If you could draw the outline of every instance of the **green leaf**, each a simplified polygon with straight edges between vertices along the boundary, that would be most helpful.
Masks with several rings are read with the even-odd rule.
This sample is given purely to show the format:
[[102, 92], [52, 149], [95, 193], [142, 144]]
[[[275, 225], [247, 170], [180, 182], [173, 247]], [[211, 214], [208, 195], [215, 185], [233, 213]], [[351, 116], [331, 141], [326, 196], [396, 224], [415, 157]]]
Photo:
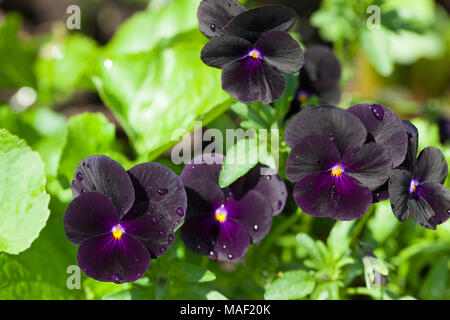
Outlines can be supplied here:
[[374, 204], [375, 206], [374, 215], [370, 219], [367, 224], [368, 228], [371, 232], [373, 238], [380, 244], [388, 240], [394, 233], [398, 229], [399, 225], [398, 221], [393, 214], [391, 206], [389, 200], [384, 202]]
[[282, 277], [274, 281], [267, 289], [264, 296], [266, 300], [290, 300], [301, 299], [313, 292], [315, 286], [315, 282], [311, 276], [306, 271], [300, 270], [290, 271], [284, 273]]
[[334, 262], [335, 261], [342, 257], [349, 248], [350, 242], [350, 232], [353, 226], [355, 221], [337, 221], [331, 230], [329, 235], [327, 239], [327, 244], [331, 251]]
[[169, 275], [174, 278], [181, 281], [187, 282], [200, 283], [214, 281], [216, 278], [215, 274], [208, 270], [206, 270], [193, 264], [188, 263], [180, 261], [172, 265], [172, 266], [169, 270]]
[[151, 51], [162, 39], [169, 39], [179, 34], [192, 30], [198, 26], [198, 22], [196, 16], [197, 6], [188, 1], [169, 1], [162, 5], [156, 1], [152, 1], [147, 10], [136, 13], [122, 25], [108, 44], [106, 49], [109, 54], [125, 54]]
[[230, 185], [239, 178], [243, 176], [258, 163], [258, 145], [257, 138], [253, 136], [254, 137], [241, 139], [232, 147], [227, 151], [227, 155], [224, 161], [219, 177], [219, 185], [223, 188]]
[[296, 236], [296, 240], [300, 247], [310, 256], [312, 260], [310, 260], [309, 267], [313, 268], [317, 270], [321, 270], [325, 265], [327, 257], [321, 248], [320, 243], [324, 244], [320, 240], [316, 241], [309, 236], [305, 233], [300, 233]]
[[274, 102], [274, 107], [276, 111], [276, 118], [280, 121], [284, 120], [285, 117], [289, 111], [291, 107], [291, 103], [293, 100], [295, 98], [299, 83], [298, 75], [285, 75], [286, 83], [286, 88], [282, 96], [278, 100]]
[[117, 148], [115, 144], [115, 127], [103, 114], [99, 113], [94, 114], [90, 113], [83, 113], [70, 118], [67, 125], [67, 136], [66, 143], [62, 152], [59, 173], [65, 181], [65, 187], [69, 187], [70, 182], [73, 178], [74, 171], [79, 163], [85, 158], [92, 155], [104, 154], [122, 163], [122, 165], [127, 166], [128, 162], [124, 156], [117, 152]]
[[208, 67], [200, 60], [200, 52], [206, 41], [199, 31], [193, 31], [172, 41], [168, 41], [152, 51], [140, 54], [109, 56], [112, 65], [108, 68], [102, 64], [98, 67], [94, 81], [102, 99], [107, 107], [111, 109], [131, 140], [137, 152], [141, 156], [151, 155], [150, 159], [154, 159], [181, 139], [184, 134], [193, 130], [195, 121], [203, 121], [202, 126], [206, 125], [230, 106], [229, 97], [221, 88], [220, 70]]
[[22, 22], [22, 18], [16, 13], [10, 13], [0, 20], [0, 88], [18, 88], [24, 86], [34, 87], [35, 78], [32, 71], [37, 52], [36, 47], [33, 43], [20, 39], [18, 35]]
[[[67, 286], [68, 278], [72, 275], [66, 272], [69, 266], [77, 265], [76, 252], [78, 248], [68, 241], [65, 235], [63, 224], [63, 216], [68, 204], [57, 201], [53, 196], [50, 202], [50, 208], [51, 214], [44, 229], [40, 233], [38, 238], [33, 242], [30, 248], [18, 255], [11, 255], [0, 253], [0, 299], [80, 299], [85, 296], [83, 290], [75, 289], [70, 290]], [[81, 277], [84, 277], [82, 270]]]
[[424, 282], [419, 294], [422, 299], [433, 300], [438, 299], [442, 299], [449, 296], [448, 292], [449, 276], [450, 269], [449, 264], [450, 259], [449, 255], [442, 255], [436, 262], [431, 269], [427, 274]]
[[339, 300], [339, 289], [342, 285], [342, 283], [337, 281], [326, 281], [328, 282], [323, 282], [318, 284], [315, 289], [313, 295], [312, 293], [311, 299], [318, 300]]
[[209, 300], [229, 300], [228, 298], [221, 293], [215, 290], [212, 290], [206, 294], [206, 298]]
[[90, 38], [79, 34], [70, 34], [61, 40], [56, 39], [44, 45], [41, 50], [35, 66], [37, 81], [38, 94], [41, 102], [51, 104], [55, 100], [58, 102], [63, 101], [78, 88], [87, 89], [91, 89], [95, 88], [89, 80], [89, 75], [92, 67], [95, 63], [100, 50], [96, 42]]
[[0, 252], [5, 252], [13, 254], [17, 254], [29, 248], [31, 244], [38, 236], [40, 231], [45, 225], [49, 215], [48, 205], [50, 197], [45, 191], [45, 186], [46, 182], [44, 165], [39, 155], [28, 147], [24, 141], [13, 135], [4, 129], [0, 129], [0, 166], [2, 169], [0, 172]]
[[362, 28], [360, 32], [360, 43], [373, 67], [374, 67], [379, 74], [386, 77], [391, 75], [394, 70], [394, 63], [391, 54], [388, 35], [388, 31], [382, 27], [380, 29], [376, 29], [370, 30], [367, 28]]

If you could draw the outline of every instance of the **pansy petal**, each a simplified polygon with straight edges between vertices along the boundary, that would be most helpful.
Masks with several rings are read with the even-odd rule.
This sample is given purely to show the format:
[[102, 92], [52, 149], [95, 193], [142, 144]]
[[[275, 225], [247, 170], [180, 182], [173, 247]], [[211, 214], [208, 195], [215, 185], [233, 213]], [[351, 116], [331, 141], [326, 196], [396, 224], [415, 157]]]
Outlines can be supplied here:
[[292, 119], [285, 132], [285, 139], [289, 147], [292, 149], [300, 139], [312, 135], [321, 135], [327, 137], [334, 142], [341, 154], [350, 149], [362, 146], [367, 137], [367, 132], [362, 122], [356, 117], [344, 110], [333, 106], [321, 106], [312, 108], [305, 108]]
[[320, 94], [329, 91], [337, 86], [341, 76], [342, 68], [340, 63], [332, 49], [321, 45], [314, 45], [307, 48], [305, 52], [305, 63], [304, 68], [301, 72], [301, 79], [306, 76], [309, 82], [316, 92]]
[[223, 27], [224, 27], [235, 17], [247, 9], [237, 0], [203, 0], [200, 4], [198, 10], [197, 15], [199, 22], [199, 26], [200, 30], [206, 37], [211, 38], [219, 35]]
[[189, 214], [186, 220], [181, 228], [181, 237], [186, 246], [192, 251], [198, 254], [205, 255], [209, 255], [214, 258], [216, 254], [213, 252], [216, 241], [219, 235], [220, 229], [220, 223], [212, 216], [195, 216], [190, 219]]
[[78, 251], [78, 263], [81, 269], [90, 277], [99, 281], [120, 283], [136, 281], [145, 273], [149, 266], [150, 262], [150, 256], [145, 246], [139, 241], [130, 236], [123, 234], [121, 240], [114, 240], [111, 234], [106, 234], [91, 238], [82, 243]]
[[402, 120], [403, 124], [407, 132], [408, 136], [408, 147], [406, 156], [404, 162], [400, 166], [410, 170], [408, 171], [412, 171], [416, 163], [416, 159], [418, 150], [418, 131], [416, 127], [408, 120]]
[[326, 91], [321, 92], [318, 97], [319, 97], [320, 104], [331, 104], [333, 105], [338, 104], [341, 98], [341, 90], [339, 85], [337, 85], [333, 87]]
[[251, 56], [246, 58], [226, 65], [223, 70], [222, 77], [222, 88], [234, 98], [242, 102], [248, 103], [253, 102], [262, 102], [268, 105], [281, 97], [285, 89], [285, 80], [280, 71], [273, 67], [263, 62], [262, 59], [253, 59]]
[[427, 147], [421, 151], [418, 157], [416, 165], [413, 170], [413, 177], [421, 183], [427, 182], [430, 183], [436, 183], [443, 184], [447, 178], [448, 172], [448, 166], [445, 158], [441, 150], [434, 147]]
[[219, 223], [220, 229], [213, 251], [210, 253], [210, 257], [215, 258], [221, 261], [228, 261], [241, 258], [243, 256], [244, 256], [250, 244], [250, 237], [248, 233], [242, 225], [238, 222], [233, 219], [229, 219], [223, 223]]
[[223, 35], [230, 35], [244, 38], [254, 43], [259, 39], [261, 35], [270, 31], [278, 30], [281, 31], [286, 31], [292, 27], [296, 20], [296, 14], [294, 10], [280, 5], [268, 5], [251, 9], [240, 14], [227, 25], [222, 31]]
[[365, 103], [352, 106], [347, 111], [358, 117], [363, 123], [368, 133], [375, 142], [384, 146], [388, 151], [391, 156], [394, 168], [398, 167], [405, 159], [407, 151], [408, 143], [407, 132], [400, 118], [389, 108], [381, 105]]
[[83, 160], [76, 169], [71, 187], [74, 198], [85, 192], [96, 192], [110, 198], [115, 206], [120, 216], [123, 216], [133, 205], [135, 198], [133, 185], [129, 176], [125, 169], [116, 161], [105, 156], [99, 155], [94, 155]]
[[389, 196], [391, 204], [392, 209], [394, 214], [399, 221], [405, 221], [409, 215], [408, 208], [409, 190], [412, 177], [411, 173], [409, 171], [402, 169], [394, 169], [391, 174], [389, 181]]
[[170, 216], [175, 227], [181, 224], [184, 219], [184, 213], [187, 207], [187, 198], [181, 178], [170, 169], [162, 164], [156, 163], [142, 163], [132, 168], [128, 171], [136, 191], [136, 199], [135, 204], [143, 205], [148, 204], [148, 212], [155, 215]]
[[436, 225], [441, 224], [445, 222], [449, 219], [450, 215], [450, 190], [444, 186], [440, 184], [436, 184], [424, 183], [426, 184], [418, 185], [417, 192], [419, 196], [424, 198], [433, 210], [434, 216], [429, 219], [430, 224], [435, 227]]
[[224, 223], [228, 223], [228, 219], [231, 218], [243, 226], [250, 236], [253, 242], [257, 242], [263, 239], [269, 232], [272, 225], [272, 209], [270, 203], [265, 199], [263, 195], [255, 191], [249, 191], [242, 199], [238, 200], [231, 199], [227, 202], [226, 207], [228, 214], [227, 219]]
[[340, 154], [335, 144], [327, 137], [315, 135], [311, 135], [303, 138], [293, 147], [288, 157], [286, 164], [286, 171], [288, 179], [293, 183], [297, 182], [307, 175], [314, 173], [319, 173], [327, 171], [339, 162], [340, 162], [341, 158]]
[[446, 144], [449, 140], [450, 142], [450, 119], [444, 118], [440, 118], [438, 121], [439, 132], [440, 136], [440, 140], [442, 144]]
[[225, 198], [224, 191], [220, 188], [218, 183], [224, 157], [223, 155], [217, 154], [205, 154], [198, 156], [185, 165], [180, 177], [186, 189], [190, 189], [190, 192], [196, 194], [210, 204], [220, 204], [224, 202]]
[[172, 220], [170, 215], [162, 215], [156, 212], [152, 213], [151, 211], [134, 219], [126, 220], [128, 213], [120, 223], [126, 234], [132, 235], [136, 239], [142, 242], [150, 252], [152, 257], [154, 258], [158, 257], [164, 253], [173, 241], [174, 237], [173, 233]]
[[260, 51], [264, 60], [268, 63], [284, 73], [291, 74], [298, 72], [304, 63], [304, 59], [303, 52], [298, 42], [291, 37], [287, 32], [281, 31], [272, 31], [261, 36], [254, 46]]
[[433, 230], [437, 229], [435, 224], [430, 223], [431, 218], [434, 216], [434, 212], [432, 208], [428, 202], [424, 199], [420, 197], [412, 197], [408, 199], [407, 205], [409, 214], [423, 227]]
[[357, 180], [344, 174], [337, 179], [329, 174], [312, 174], [305, 177], [297, 183], [294, 189], [294, 196], [295, 200], [301, 209], [306, 213], [312, 216], [325, 217], [330, 217], [339, 220], [353, 220], [358, 218], [365, 214], [369, 208], [372, 202], [372, 193], [368, 188], [361, 186]]
[[[286, 203], [287, 197], [287, 189], [283, 180], [279, 174], [272, 169], [262, 165], [258, 165], [253, 168], [241, 179], [237, 182], [242, 181], [238, 191], [233, 191], [233, 195], [235, 199], [240, 199], [251, 190], [259, 192], [272, 207], [272, 215], [278, 215], [283, 209]], [[234, 183], [229, 187], [234, 187]]]
[[382, 145], [372, 142], [363, 145], [361, 148], [356, 148], [351, 150], [345, 154], [342, 159], [342, 163], [346, 174], [355, 178], [363, 185], [372, 190], [372, 191], [384, 184], [389, 178], [392, 168], [392, 161], [388, 152]]
[[247, 56], [252, 49], [252, 44], [248, 41], [244, 39], [238, 37], [230, 36], [224, 36], [210, 40], [203, 48], [201, 54], [201, 58], [204, 63], [209, 66], [217, 68], [222, 68], [227, 64], [243, 58]]
[[69, 205], [64, 217], [64, 228], [66, 235], [71, 242], [78, 246], [84, 241], [94, 236], [110, 232], [111, 229], [118, 223], [119, 219], [118, 215], [114, 206], [110, 199], [102, 195], [102, 194], [90, 192], [91, 193], [85, 193], [74, 199]]

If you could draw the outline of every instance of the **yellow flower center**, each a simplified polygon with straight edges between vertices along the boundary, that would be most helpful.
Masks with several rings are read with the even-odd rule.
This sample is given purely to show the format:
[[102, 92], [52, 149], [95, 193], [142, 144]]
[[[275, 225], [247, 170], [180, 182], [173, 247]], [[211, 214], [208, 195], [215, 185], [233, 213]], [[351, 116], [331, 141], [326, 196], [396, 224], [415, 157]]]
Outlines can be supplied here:
[[261, 58], [261, 54], [255, 49], [249, 52], [251, 53], [247, 54], [252, 58], [256, 60], [259, 60]]
[[308, 96], [304, 94], [302, 94], [298, 97], [298, 101], [302, 103], [306, 102], [308, 100]]
[[120, 225], [116, 225], [118, 226], [113, 227], [112, 231], [112, 235], [115, 240], [120, 240], [122, 237], [124, 231], [122, 227]]
[[340, 177], [342, 175], [343, 171], [341, 168], [342, 167], [338, 164], [339, 165], [335, 165], [331, 170], [331, 175], [335, 177]]
[[217, 209], [216, 208], [215, 214], [215, 218], [217, 221], [222, 223], [226, 221], [227, 215], [226, 209], [225, 209], [223, 205], [222, 206]]

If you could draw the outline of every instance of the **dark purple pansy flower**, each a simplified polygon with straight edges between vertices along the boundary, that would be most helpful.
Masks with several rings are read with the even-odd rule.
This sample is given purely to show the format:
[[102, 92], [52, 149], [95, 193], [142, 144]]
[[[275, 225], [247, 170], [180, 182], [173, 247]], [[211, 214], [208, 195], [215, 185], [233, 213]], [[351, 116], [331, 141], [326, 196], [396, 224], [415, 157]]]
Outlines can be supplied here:
[[194, 159], [186, 165], [181, 175], [188, 197], [188, 204], [186, 220], [181, 229], [181, 237], [188, 248], [198, 254], [207, 255], [212, 259], [217, 259], [222, 261], [237, 259], [243, 256], [252, 242], [258, 242], [266, 236], [272, 226], [272, 217], [280, 213], [284, 208], [287, 196], [286, 186], [278, 174], [268, 175], [261, 175], [262, 166], [258, 165], [227, 188], [221, 188], [218, 182], [224, 156], [217, 154], [205, 154]]
[[174, 229], [183, 222], [187, 203], [186, 194], [180, 178], [168, 168], [158, 163], [144, 163], [131, 168], [128, 172], [117, 162], [105, 156], [90, 156], [81, 162], [77, 167], [71, 187], [74, 197], [68, 208], [64, 217], [64, 229], [69, 240], [78, 246], [78, 262], [81, 269], [89, 276], [97, 280], [118, 283], [135, 281], [143, 275], [149, 266], [151, 258], [155, 258], [164, 253], [172, 242]]
[[409, 147], [405, 162], [400, 167], [393, 170], [389, 182], [389, 193], [392, 209], [395, 215], [400, 221], [404, 221], [410, 216], [425, 228], [436, 230], [436, 225], [441, 224], [448, 220], [450, 213], [450, 191], [443, 185], [448, 173], [448, 166], [443, 154], [439, 149], [432, 147], [428, 147], [421, 151], [418, 158], [416, 159], [418, 148], [418, 138], [417, 129], [408, 121], [405, 125], [412, 134], [409, 134]]
[[325, 46], [319, 45], [315, 45], [307, 48], [305, 52], [305, 64], [300, 72], [299, 79], [299, 87], [292, 103], [292, 108], [294, 112], [298, 112], [301, 105], [309, 99], [312, 95], [316, 95], [320, 100], [320, 104], [336, 104], [339, 102], [341, 94], [339, 83], [341, 77], [342, 67], [333, 50]]
[[440, 140], [443, 145], [449, 141], [450, 141], [450, 120], [445, 118], [441, 118], [438, 120], [438, 124], [440, 136]]
[[286, 31], [294, 24], [296, 16], [294, 10], [281, 6], [265, 6], [242, 12], [223, 27], [219, 36], [212, 39], [203, 49], [201, 55], [202, 61], [209, 66], [222, 69], [222, 88], [237, 100], [248, 103], [258, 101], [266, 103], [271, 103], [279, 98], [285, 90], [285, 80], [282, 73], [292, 74], [298, 72], [303, 65], [304, 59], [302, 50], [298, 42], [291, 37]]
[[285, 139], [291, 151], [286, 164], [288, 180], [296, 184], [294, 190], [294, 198], [301, 209], [310, 216], [329, 217], [339, 220], [354, 220], [366, 213], [372, 203], [372, 191], [384, 184], [388, 180], [392, 167], [392, 161], [387, 150], [383, 145], [373, 142], [366, 143], [367, 133], [363, 123], [357, 117], [346, 111], [333, 106], [322, 106], [311, 108], [305, 108], [292, 119], [285, 132]]
[[[366, 142], [375, 142], [384, 146], [388, 151], [391, 157], [393, 164], [393, 168], [398, 167], [405, 159], [408, 147], [408, 135], [402, 121], [391, 109], [385, 106], [377, 104], [364, 103], [355, 105], [349, 108], [347, 111], [359, 118], [363, 123], [368, 133], [368, 137]], [[385, 184], [373, 192], [373, 196], [374, 202], [383, 201], [388, 199], [388, 183]]]

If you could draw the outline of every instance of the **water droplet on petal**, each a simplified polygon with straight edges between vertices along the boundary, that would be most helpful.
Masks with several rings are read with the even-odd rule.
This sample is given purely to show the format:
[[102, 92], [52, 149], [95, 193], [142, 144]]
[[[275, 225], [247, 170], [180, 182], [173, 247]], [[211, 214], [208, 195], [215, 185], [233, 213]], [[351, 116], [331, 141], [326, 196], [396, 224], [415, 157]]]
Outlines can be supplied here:
[[210, 259], [216, 259], [217, 258], [217, 254], [213, 251], [210, 251], [209, 254]]
[[227, 254], [229, 255], [227, 256], [229, 260], [231, 260], [235, 257], [231, 254]]
[[216, 32], [216, 25], [215, 24], [211, 24], [210, 27], [210, 28], [212, 32]]
[[278, 210], [282, 208], [283, 204], [283, 203], [280, 199], [277, 203], [277, 208]]
[[156, 191], [161, 195], [166, 195], [168, 193], [168, 189], [164, 188], [160, 188]]
[[166, 251], [166, 247], [162, 246], [160, 248], [160, 252], [163, 253]]
[[224, 243], [222, 246], [222, 247], [224, 250], [228, 248], [227, 247]]
[[177, 214], [181, 217], [183, 217], [185, 213], [184, 212], [183, 208], [179, 207], [178, 209], [177, 207]]
[[269, 175], [267, 175], [266, 178], [266, 180], [271, 180], [271, 176]]
[[106, 177], [105, 180], [108, 182], [110, 182], [111, 178], [110, 180], [110, 177]]
[[162, 220], [163, 219], [163, 215], [159, 215], [159, 219]]
[[254, 232], [255, 231], [258, 231], [259, 230], [259, 226], [255, 224], [253, 227]]
[[164, 238], [166, 235], [167, 234], [163, 231], [160, 231], [159, 234], [160, 238]]
[[373, 104], [369, 106], [374, 116], [378, 121], [382, 121], [384, 117], [384, 110], [382, 106], [381, 105]]
[[174, 235], [172, 234], [171, 233], [168, 237], [169, 244], [170, 243], [172, 243], [174, 239]]
[[84, 178], [81, 172], [78, 172], [76, 176], [76, 178], [79, 182], [83, 181]]
[[157, 218], [153, 216], [152, 219], [153, 224], [156, 224], [154, 225], [158, 224], [158, 222]]
[[81, 193], [85, 193], [86, 191], [83, 187], [81, 190]]

